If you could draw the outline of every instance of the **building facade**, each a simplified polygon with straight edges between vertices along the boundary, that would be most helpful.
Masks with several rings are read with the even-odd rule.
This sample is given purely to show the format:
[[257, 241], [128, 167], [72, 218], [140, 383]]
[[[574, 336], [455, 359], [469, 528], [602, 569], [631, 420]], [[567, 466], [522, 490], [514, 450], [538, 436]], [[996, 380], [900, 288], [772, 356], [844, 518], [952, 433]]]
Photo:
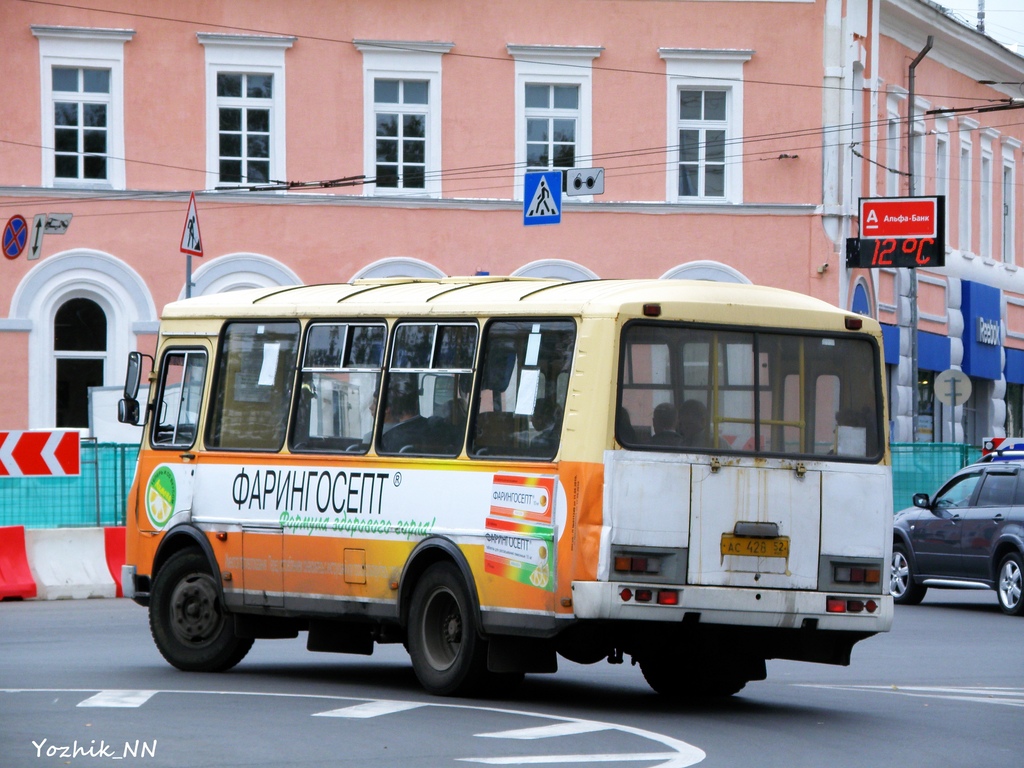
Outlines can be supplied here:
[[[1010, 99], [1020, 96], [1024, 59], [923, 0], [650, 0], [495, 1], [386, 0], [341, 2], [211, 0], [199, 6], [156, 0], [142, 9], [127, 0], [99, 0], [67, 6], [0, 0], [5, 117], [0, 125], [0, 222], [6, 223], [0, 294], [0, 429], [97, 426], [96, 393], [121, 385], [127, 350], [153, 351], [161, 306], [180, 297], [251, 287], [348, 280], [371, 276], [432, 276], [482, 273], [563, 277], [677, 277], [761, 283], [797, 290], [876, 317], [884, 324], [894, 440], [966, 440], [1021, 430], [1024, 341], [1024, 194], [1019, 193], [1024, 129]], [[942, 194], [946, 202], [946, 267], [916, 271], [847, 269], [847, 238], [857, 236], [859, 197]], [[563, 198], [560, 224], [525, 227], [525, 171], [603, 167], [604, 194]], [[950, 415], [928, 397], [930, 374], [953, 367], [972, 376], [973, 400]], [[917, 67], [912, 121], [908, 69], [931, 35], [935, 44]], [[185, 227], [190, 195], [196, 199], [196, 232]], [[182, 245], [202, 246], [189, 274]], [[911, 136], [917, 173], [907, 176]]]

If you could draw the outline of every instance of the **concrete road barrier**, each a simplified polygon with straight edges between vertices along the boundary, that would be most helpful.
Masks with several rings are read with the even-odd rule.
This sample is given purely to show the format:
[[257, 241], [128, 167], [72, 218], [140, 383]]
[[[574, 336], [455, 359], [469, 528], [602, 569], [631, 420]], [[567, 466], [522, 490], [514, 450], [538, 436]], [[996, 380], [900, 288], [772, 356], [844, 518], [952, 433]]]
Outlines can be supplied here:
[[0, 599], [24, 599], [36, 597], [37, 587], [28, 562], [24, 526], [2, 526], [0, 530]]
[[107, 536], [102, 528], [75, 529], [65, 528], [61, 529], [31, 529], [25, 532], [25, 540], [28, 562], [40, 599], [76, 599], [96, 597], [115, 597], [119, 592], [119, 587], [112, 575], [113, 566], [107, 562]]

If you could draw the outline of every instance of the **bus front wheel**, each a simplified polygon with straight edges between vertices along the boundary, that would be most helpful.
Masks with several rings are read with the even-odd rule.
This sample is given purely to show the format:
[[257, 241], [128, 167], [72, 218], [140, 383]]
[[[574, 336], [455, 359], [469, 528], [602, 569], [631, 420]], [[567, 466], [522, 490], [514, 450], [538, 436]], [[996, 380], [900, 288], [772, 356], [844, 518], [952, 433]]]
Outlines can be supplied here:
[[423, 575], [413, 591], [407, 637], [408, 648], [415, 673], [422, 686], [430, 693], [438, 695], [469, 695], [476, 692], [486, 677], [486, 642], [478, 632], [468, 589], [456, 567], [450, 563], [444, 562], [432, 565]]
[[253, 640], [236, 637], [232, 619], [224, 609], [217, 584], [203, 555], [195, 551], [184, 551], [171, 556], [157, 574], [152, 589], [149, 611], [151, 633], [160, 652], [171, 665], [186, 671], [224, 671], [238, 664], [251, 648]]

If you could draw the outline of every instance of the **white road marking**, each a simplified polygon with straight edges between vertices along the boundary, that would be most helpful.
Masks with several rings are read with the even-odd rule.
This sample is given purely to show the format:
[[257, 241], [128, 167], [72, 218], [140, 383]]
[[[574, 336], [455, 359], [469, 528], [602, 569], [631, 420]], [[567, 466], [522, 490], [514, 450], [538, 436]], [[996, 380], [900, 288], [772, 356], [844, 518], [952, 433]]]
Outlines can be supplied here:
[[456, 758], [462, 762], [472, 762], [491, 765], [537, 765], [567, 763], [631, 762], [648, 762], [657, 760], [668, 761], [659, 764], [662, 766], [682, 766], [693, 765], [689, 762], [681, 763], [671, 762], [680, 756], [676, 753], [635, 753], [633, 754], [594, 754], [525, 756], [464, 758]]
[[[139, 707], [156, 694], [237, 696], [309, 699], [336, 702], [359, 702], [348, 706], [316, 713], [311, 716], [360, 719], [381, 716], [424, 707], [433, 707], [539, 719], [555, 722], [550, 725], [476, 735], [483, 738], [538, 739], [606, 731], [628, 734], [657, 743], [669, 750], [665, 752], [574, 754], [457, 758], [457, 761], [495, 765], [543, 765], [563, 763], [640, 762], [655, 764], [653, 768], [687, 768], [703, 761], [706, 755], [702, 750], [686, 742], [659, 733], [624, 725], [503, 708], [460, 704], [379, 700], [327, 695], [245, 691], [175, 690], [109, 690], [97, 692], [77, 705], [87, 707]], [[0, 693], [87, 693], [90, 689], [19, 688], [15, 689], [0, 689]]]
[[1015, 688], [981, 687], [960, 687], [857, 685], [795, 684], [799, 687], [883, 693], [889, 693], [918, 698], [923, 698], [1024, 707], [1024, 689]]
[[352, 706], [316, 713], [312, 716], [319, 717], [331, 717], [361, 719], [377, 717], [427, 706], [426, 704], [418, 702], [376, 700]]
[[489, 733], [475, 734], [479, 737], [484, 738], [531, 739], [537, 739], [594, 732], [609, 729], [608, 724], [588, 721], [558, 723], [551, 725]]
[[84, 700], [76, 706], [80, 707], [138, 708], [144, 704], [158, 692], [154, 690], [104, 690]]

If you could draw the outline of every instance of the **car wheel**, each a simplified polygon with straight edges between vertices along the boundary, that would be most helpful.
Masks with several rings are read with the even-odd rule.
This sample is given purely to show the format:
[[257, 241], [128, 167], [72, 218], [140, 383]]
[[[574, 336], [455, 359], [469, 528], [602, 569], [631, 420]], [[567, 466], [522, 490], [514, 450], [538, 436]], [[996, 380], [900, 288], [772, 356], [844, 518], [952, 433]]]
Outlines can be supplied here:
[[916, 583], [913, 571], [904, 544], [895, 544], [893, 550], [890, 573], [890, 592], [895, 603], [901, 605], [917, 605], [922, 601], [927, 591], [927, 587]]
[[996, 586], [999, 604], [1004, 613], [1017, 616], [1024, 615], [1024, 596], [1022, 592], [1024, 588], [1024, 560], [1019, 552], [1011, 552], [1004, 557], [999, 567]]

